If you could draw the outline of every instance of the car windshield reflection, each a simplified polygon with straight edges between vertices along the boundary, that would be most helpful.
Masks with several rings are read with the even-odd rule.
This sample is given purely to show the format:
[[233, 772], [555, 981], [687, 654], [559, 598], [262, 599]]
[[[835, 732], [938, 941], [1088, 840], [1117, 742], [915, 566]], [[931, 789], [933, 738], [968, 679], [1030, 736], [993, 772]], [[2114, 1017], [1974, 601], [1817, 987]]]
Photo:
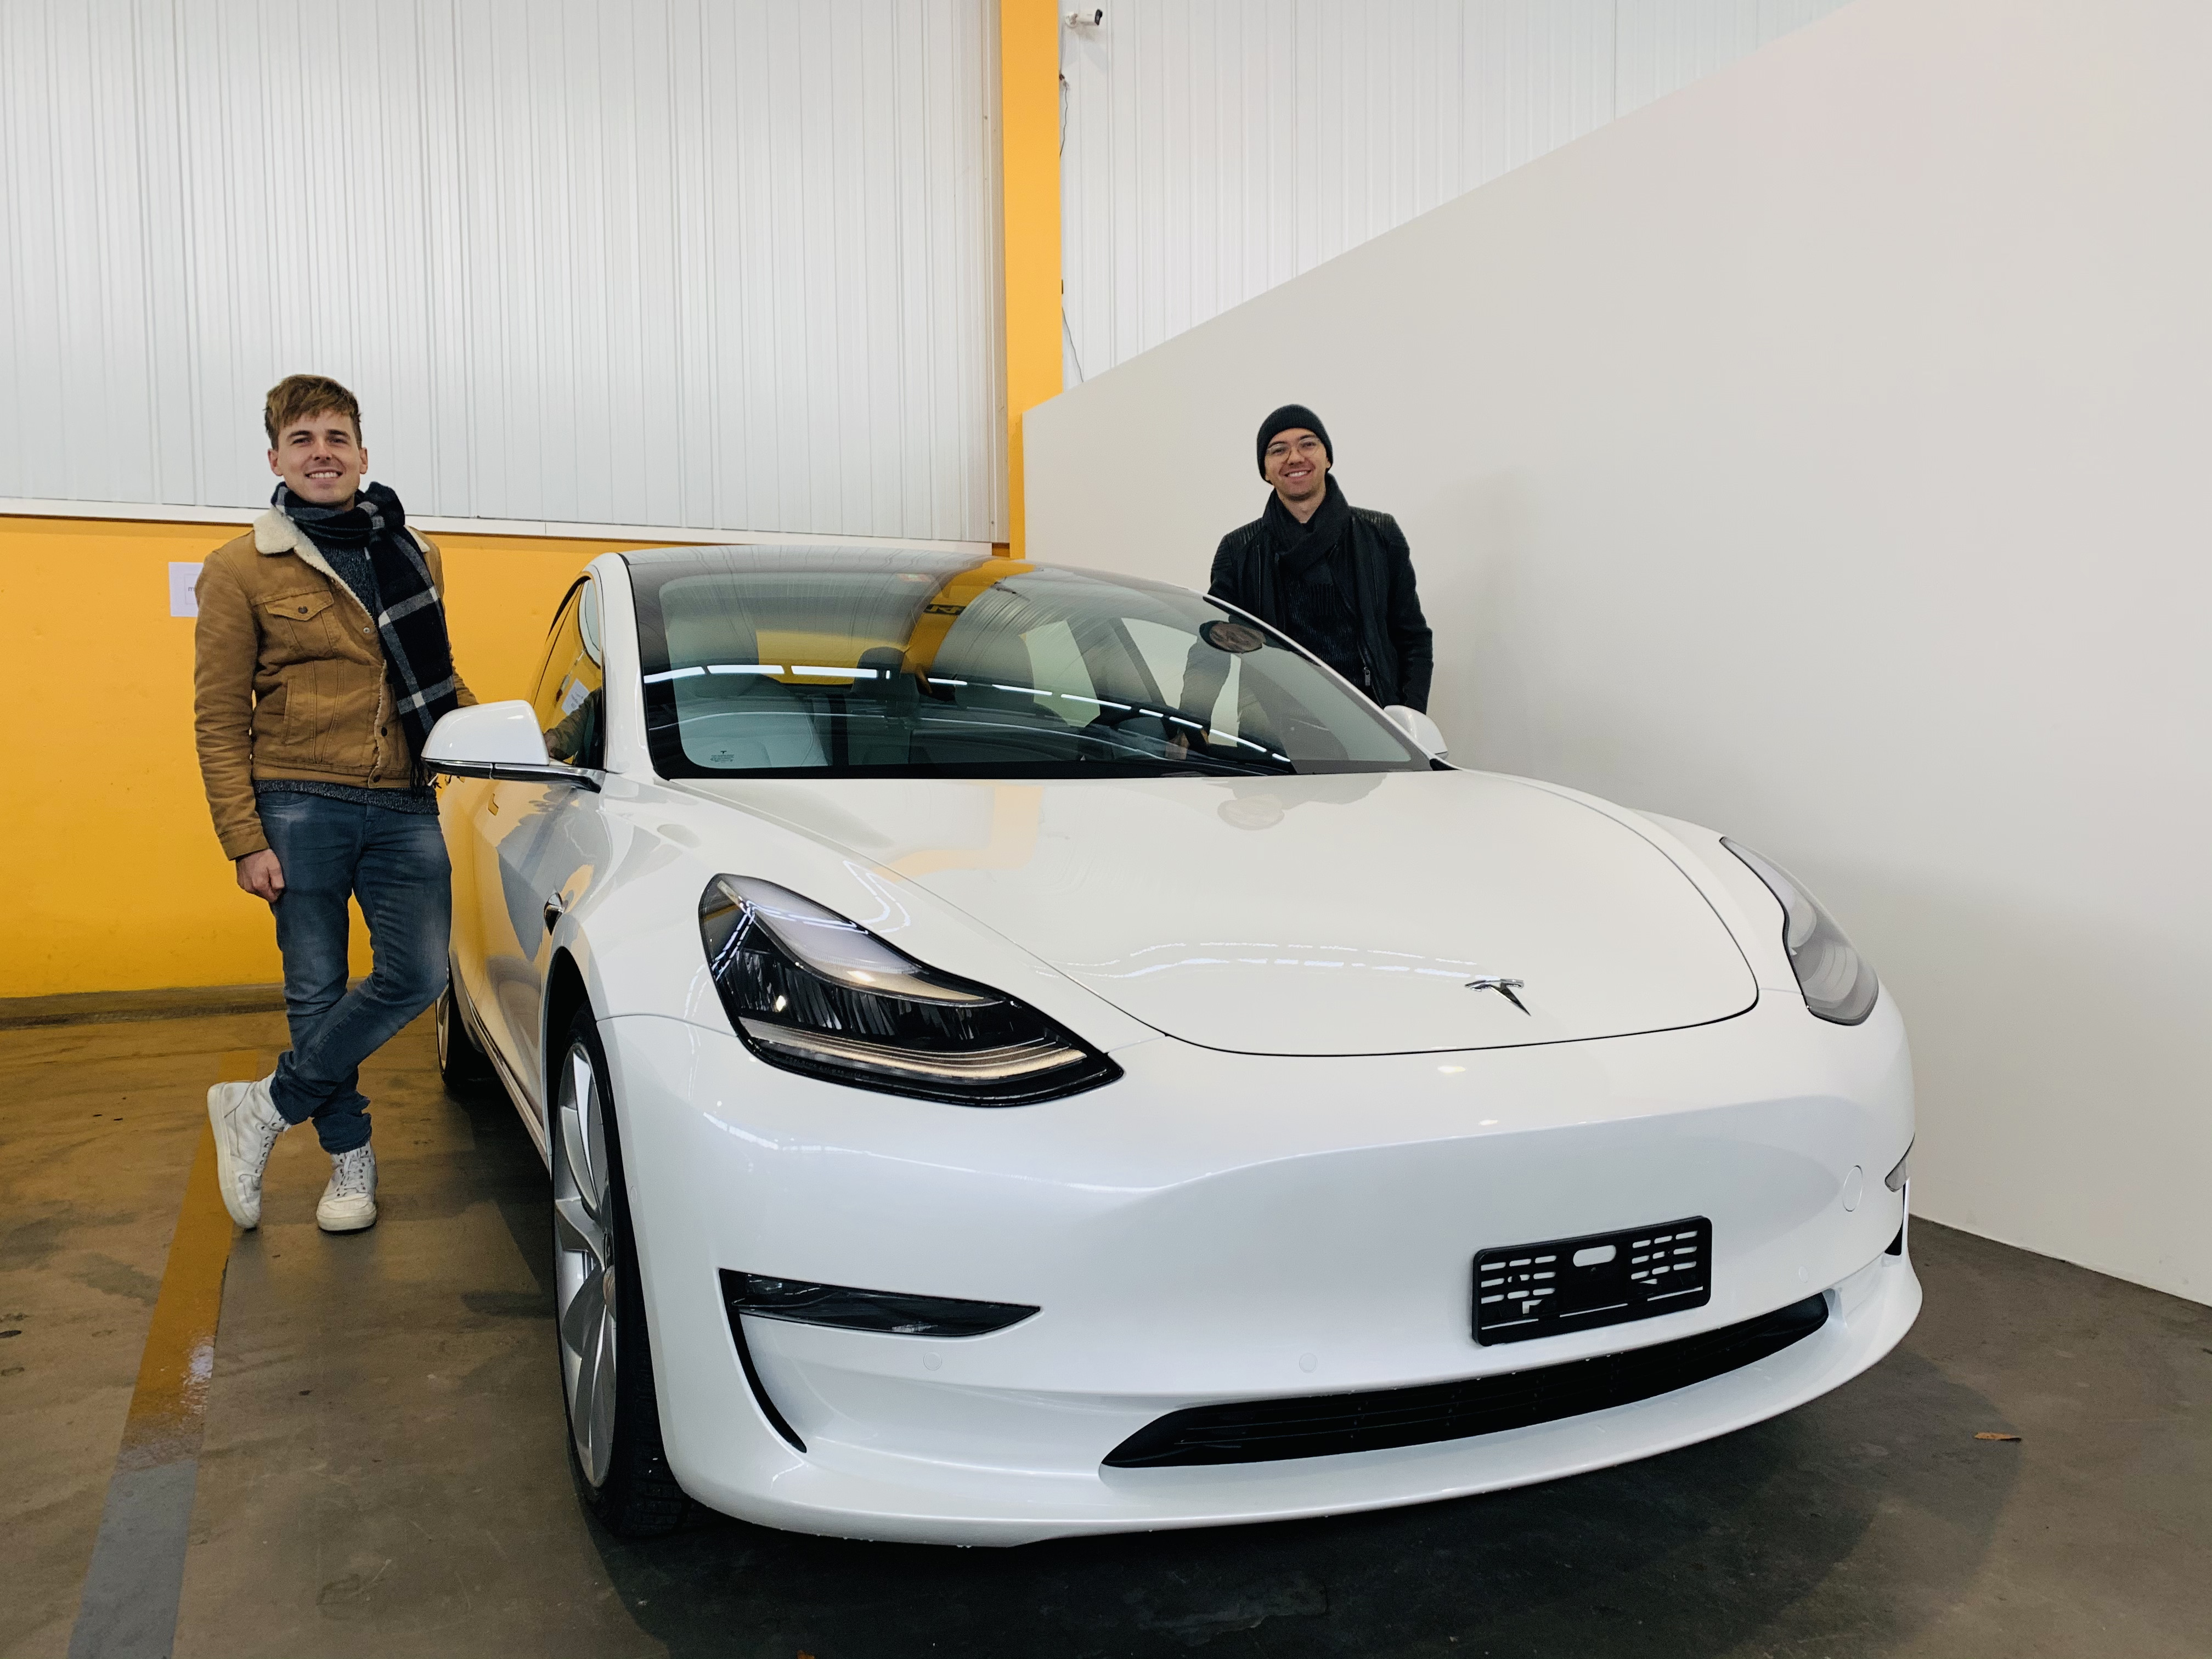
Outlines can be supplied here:
[[1282, 638], [1239, 614], [1182, 589], [1133, 579], [990, 557], [896, 550], [774, 549], [672, 550], [630, 555], [649, 742], [656, 769], [665, 777], [814, 775], [1059, 778], [1118, 775], [1272, 775], [1427, 769], [1427, 763], [1370, 704]]

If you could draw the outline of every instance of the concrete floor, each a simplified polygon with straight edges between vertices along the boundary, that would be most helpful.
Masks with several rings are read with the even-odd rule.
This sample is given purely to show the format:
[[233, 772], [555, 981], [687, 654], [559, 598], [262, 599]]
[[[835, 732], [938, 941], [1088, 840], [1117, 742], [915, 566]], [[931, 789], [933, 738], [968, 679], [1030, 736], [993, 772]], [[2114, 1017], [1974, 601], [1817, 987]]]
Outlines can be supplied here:
[[[1913, 1233], [1928, 1306], [1905, 1346], [1866, 1377], [1782, 1419], [1660, 1459], [1533, 1490], [1334, 1521], [966, 1551], [827, 1542], [711, 1519], [649, 1547], [617, 1544], [585, 1522], [567, 1475], [546, 1280], [546, 1179], [503, 1099], [450, 1100], [438, 1085], [427, 1023], [404, 1032], [371, 1068], [386, 1218], [367, 1236], [323, 1237], [312, 1216], [328, 1166], [308, 1134], [286, 1136], [270, 1168], [264, 1225], [232, 1249], [174, 1645], [179, 1659], [422, 1655], [756, 1656], [766, 1659], [958, 1653], [968, 1659], [1215, 1653], [1279, 1656], [2212, 1656], [2212, 1310], [1930, 1224]], [[0, 1030], [0, 1426], [15, 1478], [0, 1501], [9, 1595], [0, 1599], [0, 1654], [65, 1654], [210, 1080], [284, 1042], [273, 1014]]]

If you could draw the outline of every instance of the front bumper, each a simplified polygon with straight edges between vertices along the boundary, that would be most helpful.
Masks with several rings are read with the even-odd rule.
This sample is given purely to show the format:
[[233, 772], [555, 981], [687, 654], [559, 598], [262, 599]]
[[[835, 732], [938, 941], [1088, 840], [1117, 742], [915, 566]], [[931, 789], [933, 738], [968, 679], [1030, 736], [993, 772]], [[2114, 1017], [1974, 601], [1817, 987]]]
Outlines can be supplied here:
[[[1035, 1107], [979, 1111], [819, 1085], [761, 1065], [730, 1034], [654, 1016], [605, 1021], [671, 1464], [694, 1498], [741, 1517], [797, 1531], [919, 1541], [1012, 1544], [1057, 1535], [1338, 1513], [1498, 1489], [1621, 1462], [1726, 1432], [1811, 1400], [1875, 1363], [1910, 1328], [1921, 1297], [1907, 1257], [1883, 1253], [1902, 1224], [1902, 1200], [1879, 1181], [1911, 1138], [1909, 1067], [1893, 1009], [1845, 1030], [1774, 998], [1738, 1019], [1687, 1031], [1541, 1048], [1330, 1060], [1222, 1054], [1160, 1037], [1116, 1052], [1127, 1076], [1110, 1088]], [[1557, 1364], [1741, 1322], [1817, 1291], [1828, 1293], [1831, 1319], [1815, 1335], [1743, 1369], [1638, 1403], [1472, 1439], [1296, 1461], [1188, 1468], [1104, 1469], [1105, 1453], [1157, 1417], [1206, 1401], [1406, 1386]], [[1468, 1328], [1473, 1255], [1486, 1246], [1598, 1232], [1692, 1212], [1714, 1221], [1713, 1299], [1699, 1310], [1500, 1348], [1477, 1346]], [[1042, 1313], [994, 1335], [946, 1342], [748, 1318], [744, 1328], [762, 1385], [807, 1446], [802, 1455], [769, 1427], [738, 1364], [715, 1277], [723, 1267], [883, 1290], [1039, 1304]]]

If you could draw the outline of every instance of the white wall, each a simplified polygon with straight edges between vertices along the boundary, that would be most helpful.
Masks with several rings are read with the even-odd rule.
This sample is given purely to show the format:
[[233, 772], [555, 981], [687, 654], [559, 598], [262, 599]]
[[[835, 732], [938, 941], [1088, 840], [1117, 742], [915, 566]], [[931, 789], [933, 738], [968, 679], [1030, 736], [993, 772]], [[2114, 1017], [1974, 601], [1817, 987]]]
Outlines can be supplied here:
[[2200, 1300], [2212, 1300], [2212, 868], [2203, 827], [2212, 816], [2212, 508], [2204, 481], [2212, 444], [2211, 10], [2187, 0], [1858, 0], [1819, 24], [1364, 246], [1031, 412], [1026, 431], [1030, 535], [1041, 556], [1202, 581], [1215, 538], [1261, 506], [1250, 440], [1259, 415], [1287, 398], [1311, 402], [1332, 427], [1350, 498], [1395, 511], [1408, 529], [1441, 647], [1436, 712], [1462, 760], [1552, 778], [1724, 829], [1800, 871], [1875, 960], [1911, 1022], [1923, 1103], [1915, 1201], [1925, 1215]]
[[995, 9], [988, 0], [358, 0], [312, 6], [249, 0], [4, 0], [0, 30], [0, 496], [211, 506], [258, 504], [269, 492], [258, 411], [265, 388], [295, 370], [334, 374], [362, 396], [372, 459], [417, 514], [989, 540], [1004, 498], [996, 294]]
[[1832, 11], [1843, 0], [1115, 0], [1101, 26], [1063, 31], [1063, 231], [1067, 384], [1074, 385], [1304, 270]]

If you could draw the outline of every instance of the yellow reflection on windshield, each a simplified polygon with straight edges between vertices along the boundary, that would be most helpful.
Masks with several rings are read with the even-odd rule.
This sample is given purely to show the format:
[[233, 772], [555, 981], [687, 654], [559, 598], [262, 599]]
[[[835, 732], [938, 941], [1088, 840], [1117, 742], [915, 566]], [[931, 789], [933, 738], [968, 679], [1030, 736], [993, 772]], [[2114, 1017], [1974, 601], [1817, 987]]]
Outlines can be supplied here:
[[952, 575], [926, 605], [906, 646], [901, 670], [908, 674], [927, 673], [933, 665], [945, 638], [969, 604], [1004, 578], [1029, 572], [1035, 568], [1031, 563], [993, 556]]

